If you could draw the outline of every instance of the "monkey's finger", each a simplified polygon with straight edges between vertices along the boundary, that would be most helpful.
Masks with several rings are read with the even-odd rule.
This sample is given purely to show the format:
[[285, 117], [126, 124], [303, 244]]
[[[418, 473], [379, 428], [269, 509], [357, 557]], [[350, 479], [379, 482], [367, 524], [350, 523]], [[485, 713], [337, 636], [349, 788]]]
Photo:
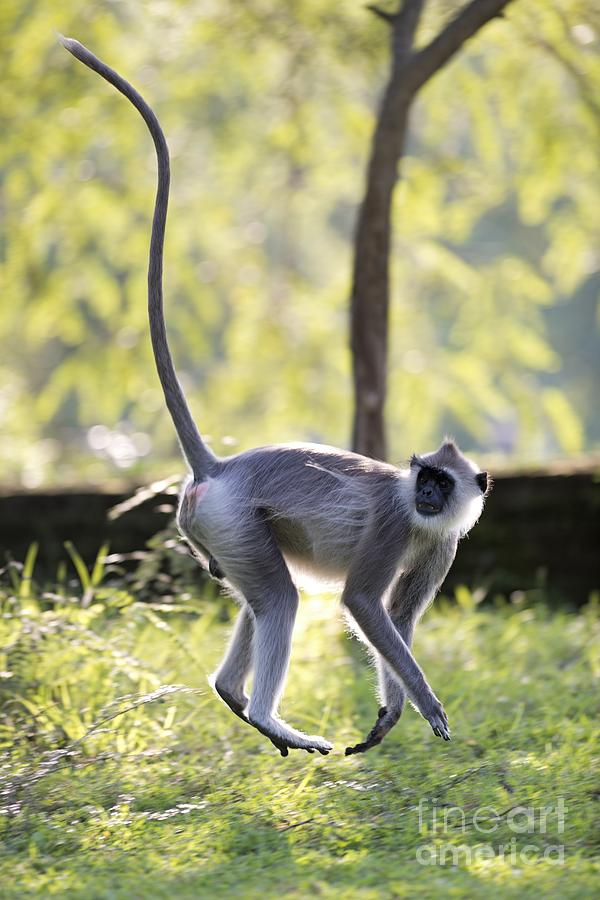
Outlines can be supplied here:
[[365, 745], [361, 743], [354, 746], [348, 747], [345, 750], [345, 756], [348, 756], [363, 752], [365, 752]]
[[432, 721], [430, 724], [435, 735], [442, 738], [446, 741], [450, 741], [450, 733], [449, 729], [446, 724], [440, 724], [441, 720], [437, 719], [439, 720], [435, 720], [435, 725]]
[[377, 740], [367, 740], [352, 747], [347, 747], [345, 751], [345, 755], [348, 756], [356, 754], [365, 752], [381, 743], [381, 738]]
[[345, 750], [345, 756], [348, 756], [364, 752], [368, 749], [365, 744], [366, 743], [362, 743], [351, 747], [347, 747]]
[[388, 711], [387, 707], [381, 707], [378, 712], [378, 717], [376, 723], [369, 733], [365, 741], [358, 744], [353, 747], [346, 748], [345, 755], [352, 755], [358, 753], [362, 753], [380, 744], [392, 728], [397, 722], [400, 717], [400, 711]]
[[362, 742], [352, 747], [346, 748], [345, 753], [346, 756], [353, 755], [357, 753], [362, 753], [380, 744], [387, 731], [381, 732], [375, 727], [369, 734], [364, 742]]

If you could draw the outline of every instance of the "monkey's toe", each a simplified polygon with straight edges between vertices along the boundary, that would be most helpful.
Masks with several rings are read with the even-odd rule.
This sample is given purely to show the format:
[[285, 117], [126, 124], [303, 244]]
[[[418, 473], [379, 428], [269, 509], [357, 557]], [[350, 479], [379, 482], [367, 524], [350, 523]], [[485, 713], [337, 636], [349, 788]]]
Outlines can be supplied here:
[[[272, 739], [270, 739], [272, 743], [280, 753], [282, 757], [287, 757], [289, 754], [289, 750], [290, 748], [286, 745], [281, 744], [277, 742]], [[291, 748], [294, 749], [300, 749], [305, 751], [310, 754], [314, 754], [316, 748], [312, 747], [305, 747], [303, 748]], [[331, 751], [318, 748], [320, 753], [323, 755], [327, 755]]]
[[307, 735], [290, 727], [281, 720], [271, 717], [260, 719], [250, 716], [249, 723], [270, 740], [283, 756], [287, 756], [290, 749], [303, 750], [312, 754], [316, 750], [326, 756], [332, 748], [332, 745], [320, 736]]
[[305, 747], [291, 748], [285, 744], [281, 744], [277, 742], [271, 738], [271, 742], [281, 754], [282, 757], [288, 757], [290, 749], [295, 749], [304, 750], [310, 754], [314, 754], [316, 748], [321, 755], [328, 755], [330, 751], [325, 749], [318, 748], [312, 747]]

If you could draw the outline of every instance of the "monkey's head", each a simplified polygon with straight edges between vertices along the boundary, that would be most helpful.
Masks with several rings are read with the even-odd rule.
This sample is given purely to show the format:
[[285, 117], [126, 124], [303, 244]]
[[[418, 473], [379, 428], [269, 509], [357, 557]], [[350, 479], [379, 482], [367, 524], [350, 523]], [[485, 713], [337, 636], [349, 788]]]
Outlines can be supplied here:
[[455, 530], [464, 534], [474, 525], [482, 512], [484, 499], [490, 488], [488, 473], [480, 470], [474, 463], [462, 454], [452, 440], [446, 440], [437, 451], [419, 456], [414, 455], [410, 461], [411, 480], [414, 492], [414, 509], [416, 514], [413, 518], [417, 525], [428, 528]]

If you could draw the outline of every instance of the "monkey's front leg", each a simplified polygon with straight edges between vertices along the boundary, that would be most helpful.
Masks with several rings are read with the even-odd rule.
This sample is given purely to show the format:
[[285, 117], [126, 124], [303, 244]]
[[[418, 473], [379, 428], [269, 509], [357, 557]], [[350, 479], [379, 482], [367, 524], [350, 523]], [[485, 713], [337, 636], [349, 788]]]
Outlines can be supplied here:
[[[421, 613], [431, 601], [449, 566], [454, 554], [454, 546], [449, 543], [438, 548], [437, 556], [427, 561], [428, 565], [422, 565], [400, 576], [392, 590], [389, 605], [389, 617], [397, 633], [409, 651], [412, 647], [415, 625]], [[364, 752], [378, 745], [401, 718], [406, 699], [406, 689], [404, 684], [386, 663], [383, 655], [379, 652], [377, 660], [379, 675], [380, 695], [382, 703], [375, 723], [364, 742], [346, 749], [346, 755]], [[447, 726], [437, 731], [433, 721], [429, 719], [435, 733], [450, 741], [450, 736]]]
[[442, 705], [429, 686], [424, 675], [404, 641], [394, 627], [388, 613], [379, 601], [362, 594], [349, 592], [347, 584], [343, 601], [367, 638], [403, 682], [411, 699], [422, 715], [429, 723], [436, 736], [449, 740], [450, 736], [447, 717]]

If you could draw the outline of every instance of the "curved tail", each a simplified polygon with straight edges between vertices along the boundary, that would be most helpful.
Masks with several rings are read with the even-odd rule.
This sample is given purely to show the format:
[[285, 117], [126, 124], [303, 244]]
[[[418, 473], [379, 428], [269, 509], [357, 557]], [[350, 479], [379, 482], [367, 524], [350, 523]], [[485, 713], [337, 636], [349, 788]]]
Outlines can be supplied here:
[[192, 470], [195, 480], [201, 480], [214, 466], [216, 459], [203, 442], [191, 414], [184, 394], [176, 375], [168, 344], [164, 319], [162, 281], [164, 239], [169, 195], [170, 172], [169, 153], [163, 132], [155, 114], [138, 92], [123, 78], [76, 40], [59, 36], [60, 42], [75, 57], [110, 83], [126, 97], [140, 113], [146, 123], [155, 145], [158, 165], [158, 182], [151, 236], [148, 275], [148, 308], [151, 339], [157, 369], [168, 409], [172, 418], [184, 454]]

